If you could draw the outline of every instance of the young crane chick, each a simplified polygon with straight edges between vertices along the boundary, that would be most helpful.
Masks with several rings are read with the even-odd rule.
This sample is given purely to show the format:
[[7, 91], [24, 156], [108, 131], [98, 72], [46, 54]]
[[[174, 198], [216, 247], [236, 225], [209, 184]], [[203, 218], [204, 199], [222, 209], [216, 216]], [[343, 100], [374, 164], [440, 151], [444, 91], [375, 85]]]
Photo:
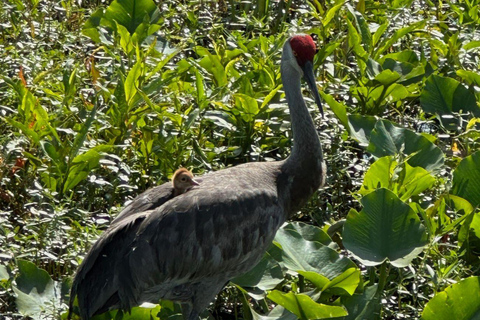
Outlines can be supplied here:
[[172, 178], [172, 183], [174, 191], [173, 193], [173, 197], [177, 196], [186, 192], [192, 188], [193, 187], [200, 184], [198, 182], [194, 180], [193, 174], [188, 170], [184, 168], [179, 168], [181, 169], [176, 170]]
[[194, 178], [192, 173], [188, 170], [184, 168], [181, 168], [176, 170], [172, 178], [172, 183], [168, 182], [148, 190], [137, 197], [121, 211], [119, 215], [112, 221], [112, 225], [117, 224], [123, 220], [138, 212], [142, 212], [155, 209], [175, 197], [185, 193], [195, 186], [200, 185]]

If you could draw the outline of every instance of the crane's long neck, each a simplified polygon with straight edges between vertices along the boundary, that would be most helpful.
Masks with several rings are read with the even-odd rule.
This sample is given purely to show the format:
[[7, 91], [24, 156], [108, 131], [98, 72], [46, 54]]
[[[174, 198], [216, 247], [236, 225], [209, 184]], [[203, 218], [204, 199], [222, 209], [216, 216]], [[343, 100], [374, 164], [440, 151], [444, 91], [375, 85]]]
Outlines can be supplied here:
[[284, 174], [282, 191], [286, 204], [287, 210], [290, 214], [298, 210], [323, 183], [325, 174], [325, 167], [321, 145], [312, 119], [307, 108], [302, 95], [300, 73], [289, 64], [282, 62], [282, 80], [291, 116], [291, 123], [293, 135], [293, 149], [291, 154], [284, 164], [282, 170]]

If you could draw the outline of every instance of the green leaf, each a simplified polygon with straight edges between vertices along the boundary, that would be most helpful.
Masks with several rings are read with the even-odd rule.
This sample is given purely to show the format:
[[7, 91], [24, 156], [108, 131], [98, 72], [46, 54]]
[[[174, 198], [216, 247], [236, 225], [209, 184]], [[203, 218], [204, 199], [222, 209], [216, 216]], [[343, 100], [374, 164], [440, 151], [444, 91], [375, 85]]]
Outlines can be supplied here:
[[360, 146], [367, 147], [370, 141], [370, 135], [374, 128], [377, 121], [376, 117], [370, 116], [364, 116], [356, 114], [351, 114], [353, 115], [348, 115], [348, 125], [350, 134], [353, 138], [359, 142]]
[[137, 94], [137, 89], [139, 85], [138, 80], [140, 77], [142, 73], [143, 66], [143, 62], [139, 59], [135, 64], [130, 70], [125, 81], [124, 87], [125, 93], [125, 97], [126, 101], [130, 108], [133, 97]]
[[320, 274], [330, 279], [332, 279], [340, 275], [348, 269], [356, 267], [350, 259], [341, 256], [334, 250], [326, 246], [326, 241], [331, 242], [329, 238], [321, 229], [301, 223], [290, 223], [279, 229], [274, 240], [277, 243], [281, 246], [281, 259], [279, 263], [291, 271], [312, 271]]
[[470, 277], [450, 286], [443, 291], [435, 295], [426, 305], [422, 314], [422, 320], [449, 320], [453, 319], [458, 320], [468, 320], [479, 319], [480, 315], [480, 295], [478, 294], [480, 291], [480, 277]]
[[68, 175], [64, 184], [63, 191], [64, 193], [69, 190], [73, 188], [82, 181], [90, 174], [92, 170], [98, 167], [100, 160], [102, 156], [101, 153], [111, 150], [114, 146], [104, 145], [99, 145], [75, 157], [72, 162]]
[[199, 63], [199, 65], [213, 75], [215, 82], [216, 86], [220, 87], [225, 86], [228, 82], [226, 73], [220, 59], [217, 55], [213, 55], [204, 48], [200, 47], [196, 47], [196, 50], [200, 52], [204, 51], [206, 55]]
[[474, 206], [480, 206], [480, 151], [478, 151], [473, 154], [463, 159], [455, 170], [453, 174], [453, 180], [451, 194], [459, 196], [467, 200]]
[[335, 17], [336, 14], [341, 8], [344, 4], [345, 3], [344, 1], [340, 1], [340, 2], [330, 8], [327, 12], [323, 20], [322, 21], [323, 26], [326, 27], [330, 24], [331, 20]]
[[300, 319], [326, 319], [336, 317], [346, 316], [347, 314], [346, 310], [342, 307], [338, 306], [332, 306], [318, 303], [312, 300], [308, 295], [302, 294], [296, 294], [292, 292], [285, 293], [275, 290], [268, 294], [269, 299], [282, 306], [296, 315]]
[[7, 266], [3, 265], [0, 265], [0, 281], [6, 280], [10, 279], [10, 275]]
[[383, 42], [381, 47], [380, 47], [376, 50], [373, 58], [376, 59], [399, 40], [409, 33], [415, 31], [416, 29], [420, 29], [424, 28], [425, 24], [425, 23], [424, 19], [423, 21], [419, 21], [409, 26], [400, 29], [394, 32], [393, 36], [386, 38]]
[[365, 288], [365, 291], [362, 293], [357, 293], [350, 297], [342, 297], [341, 301], [349, 313], [349, 315], [341, 319], [345, 320], [362, 320], [366, 319], [373, 320], [381, 319], [380, 315], [381, 311], [380, 297], [376, 294], [378, 289], [378, 285], [373, 285]]
[[362, 187], [359, 191], [360, 194], [365, 195], [374, 190], [380, 188], [386, 188], [393, 192], [404, 201], [408, 200], [411, 197], [418, 194], [431, 187], [435, 182], [435, 178], [427, 171], [420, 167], [411, 167], [407, 162], [399, 166], [397, 162], [390, 156], [386, 156], [379, 159], [370, 167], [365, 175]]
[[48, 309], [61, 304], [62, 294], [63, 292], [60, 283], [53, 281], [45, 270], [38, 268], [31, 262], [23, 260], [17, 260], [17, 264], [19, 271], [19, 275], [15, 280], [16, 284], [12, 287], [16, 295], [16, 303], [18, 310], [22, 315], [31, 317], [35, 319], [43, 319]]
[[382, 85], [386, 86], [390, 86], [402, 77], [396, 72], [394, 71], [388, 70], [383, 70], [382, 72], [375, 76], [374, 80]]
[[348, 128], [348, 118], [345, 105], [336, 101], [331, 95], [321, 92], [320, 93], [323, 99], [329, 106], [336, 116], [345, 127]]
[[419, 166], [429, 171], [437, 170], [444, 165], [444, 157], [443, 153], [439, 148], [426, 138], [421, 135], [409, 130], [402, 128], [387, 120], [378, 120], [370, 134], [370, 142], [366, 150], [378, 157], [389, 155], [404, 154], [411, 156], [407, 162], [413, 167]]
[[153, 0], [114, 0], [109, 6], [106, 11], [104, 15], [105, 19], [112, 21], [115, 21], [119, 24], [123, 26], [132, 34], [133, 34], [139, 25], [143, 22], [146, 15], [148, 15], [149, 19], [153, 16], [153, 14], [157, 8]]
[[359, 284], [361, 275], [359, 268], [350, 268], [345, 271], [340, 275], [331, 280], [317, 273], [309, 271], [299, 271], [298, 273], [300, 274], [310, 281], [319, 289], [323, 292], [327, 291], [335, 295], [353, 295]]
[[343, 241], [344, 247], [368, 267], [378, 265], [389, 259], [391, 264], [397, 267], [405, 267], [422, 251], [427, 242], [427, 234], [418, 217], [408, 205], [403, 202], [391, 191], [382, 188], [370, 193], [362, 198], [363, 209], [360, 213], [351, 208], [344, 226]]
[[254, 98], [247, 95], [238, 93], [234, 95], [234, 96], [236, 103], [237, 108], [241, 111], [241, 116], [244, 121], [249, 122], [253, 121], [258, 113], [259, 112], [258, 103]]
[[246, 273], [241, 276], [235, 278], [230, 281], [242, 287], [257, 287], [262, 290], [272, 290], [280, 283], [284, 280], [284, 275], [282, 270], [280, 266], [276, 260], [267, 253], [263, 257], [261, 261], [252, 269]]
[[427, 80], [420, 97], [420, 101], [422, 108], [425, 112], [441, 115], [448, 115], [454, 112], [470, 112], [478, 118], [480, 115], [480, 109], [477, 105], [474, 93], [464, 87], [461, 83], [454, 79], [443, 77], [436, 75], [431, 75]]
[[476, 72], [467, 70], [457, 70], [456, 72], [457, 76], [461, 77], [467, 84], [472, 85], [480, 86], [480, 74]]

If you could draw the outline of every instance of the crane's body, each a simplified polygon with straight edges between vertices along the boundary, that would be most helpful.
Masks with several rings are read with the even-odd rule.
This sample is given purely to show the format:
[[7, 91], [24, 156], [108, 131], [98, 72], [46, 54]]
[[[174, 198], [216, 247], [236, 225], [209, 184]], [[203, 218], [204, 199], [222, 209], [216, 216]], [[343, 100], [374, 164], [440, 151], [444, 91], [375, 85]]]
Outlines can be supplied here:
[[[222, 170], [202, 176], [199, 185], [163, 203], [157, 202], [153, 196], [145, 207], [139, 199], [136, 206], [137, 212], [131, 210], [104, 232], [89, 252], [76, 274], [72, 287], [71, 297], [77, 296], [81, 317], [86, 319], [110, 309], [120, 308], [126, 310], [145, 302], [157, 303], [162, 298], [182, 303], [186, 320], [195, 320], [229, 280], [247, 271], [256, 265], [270, 245], [278, 229], [289, 215], [297, 211], [324, 182], [325, 170], [321, 146], [313, 123], [301, 94], [300, 79], [304, 75], [320, 107], [320, 101], [313, 77], [312, 62], [316, 47], [309, 36], [299, 35], [289, 39], [285, 45], [282, 58], [282, 78], [291, 114], [294, 145], [291, 156], [285, 161], [249, 163]], [[292, 47], [309, 51], [293, 53]]]

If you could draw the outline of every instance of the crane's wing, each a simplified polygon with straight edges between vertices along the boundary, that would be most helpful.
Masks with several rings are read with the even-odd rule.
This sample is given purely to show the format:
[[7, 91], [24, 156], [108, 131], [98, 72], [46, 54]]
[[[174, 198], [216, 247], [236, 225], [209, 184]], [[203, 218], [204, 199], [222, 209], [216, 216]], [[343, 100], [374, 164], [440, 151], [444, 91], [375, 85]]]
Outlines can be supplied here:
[[257, 163], [253, 165], [242, 165], [202, 177], [201, 184], [184, 194], [174, 198], [152, 211], [138, 227], [137, 235], [122, 267], [122, 274], [128, 275], [123, 281], [119, 291], [121, 301], [127, 303], [122, 307], [127, 308], [146, 301], [155, 302], [160, 298], [173, 299], [182, 293], [174, 292], [183, 286], [189, 295], [195, 295], [195, 290], [209, 291], [208, 285], [216, 286], [220, 283], [220, 288], [231, 278], [245, 272], [254, 266], [261, 258], [273, 239], [277, 230], [285, 220], [286, 214], [279, 203], [276, 181], [277, 174], [276, 167]]
[[111, 226], [102, 234], [89, 251], [87, 255], [78, 269], [73, 282], [70, 297], [70, 313], [72, 308], [73, 300], [77, 296], [82, 319], [88, 319], [95, 314], [102, 313], [108, 311], [109, 307], [119, 306], [119, 298], [117, 294], [118, 286], [116, 282], [118, 277], [118, 264], [125, 256], [131, 248], [131, 245], [136, 235], [136, 231], [150, 211], [146, 211], [126, 216], [122, 220]]
[[112, 222], [112, 225], [118, 223], [127, 217], [136, 213], [154, 209], [159, 207], [172, 198], [173, 198], [174, 190], [171, 182], [166, 182], [166, 183], [147, 190], [139, 195], [118, 214]]

